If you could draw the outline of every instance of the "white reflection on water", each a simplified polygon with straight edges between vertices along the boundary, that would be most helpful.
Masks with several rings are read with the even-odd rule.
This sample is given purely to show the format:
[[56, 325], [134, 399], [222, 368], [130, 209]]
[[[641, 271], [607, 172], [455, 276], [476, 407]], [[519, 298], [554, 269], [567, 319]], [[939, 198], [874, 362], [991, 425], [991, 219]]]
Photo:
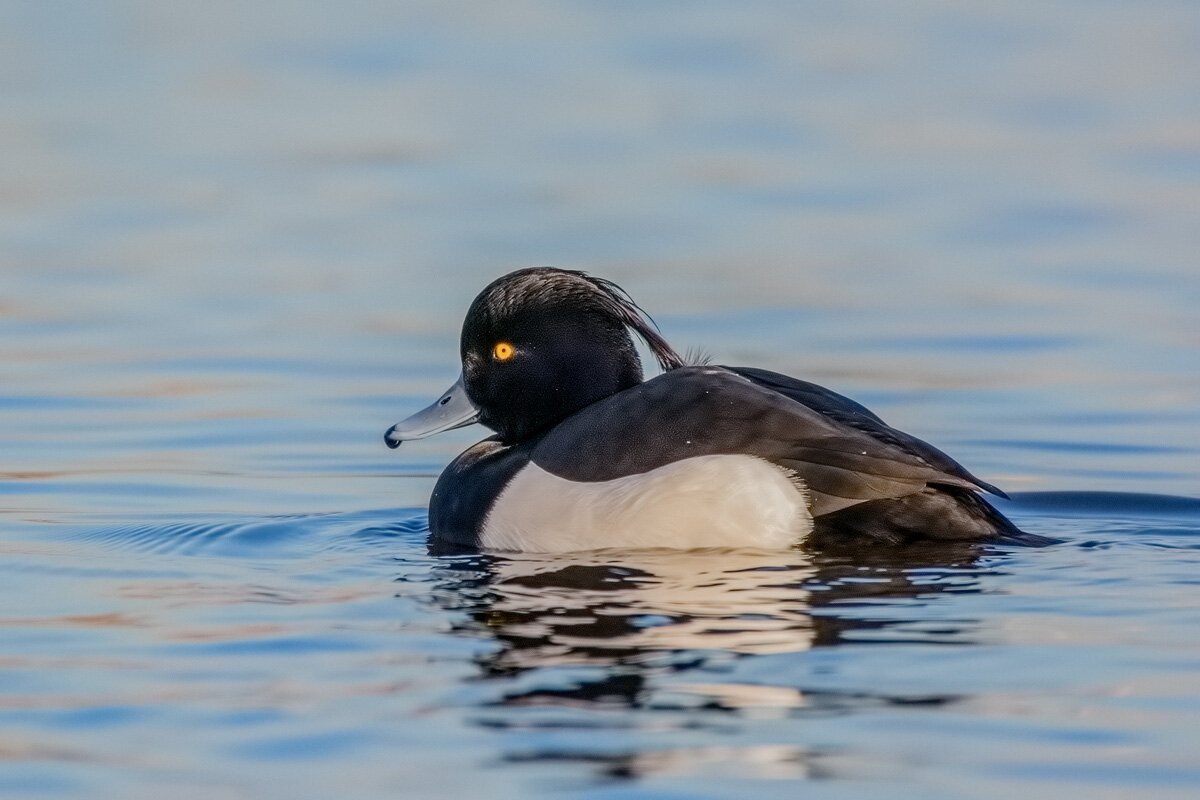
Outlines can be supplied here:
[[[462, 628], [495, 641], [500, 647], [481, 661], [485, 674], [505, 674], [551, 667], [633, 667], [633, 674], [665, 664], [793, 653], [854, 641], [863, 635], [886, 640], [971, 641], [972, 620], [934, 621], [894, 613], [877, 615], [890, 606], [902, 611], [913, 599], [978, 592], [978, 579], [991, 568], [977, 563], [985, 548], [966, 546], [916, 547], [900, 552], [860, 550], [838, 554], [744, 550], [667, 551], [600, 551], [570, 554], [471, 557], [439, 568], [438, 605], [468, 611], [471, 622]], [[722, 698], [737, 707], [779, 703], [784, 707], [803, 704], [803, 695], [792, 689], [718, 684], [673, 684], [669, 690]], [[858, 614], [857, 607], [876, 608], [876, 613]]]
[[537, 646], [513, 650], [503, 666], [522, 667], [587, 663], [606, 652], [717, 649], [740, 654], [789, 652], [808, 649], [812, 642], [808, 595], [801, 585], [815, 574], [805, 554], [737, 550], [711, 551], [646, 551], [630, 554], [606, 552], [552, 556], [502, 557], [492, 562], [490, 624], [496, 625], [509, 638], [537, 641]]

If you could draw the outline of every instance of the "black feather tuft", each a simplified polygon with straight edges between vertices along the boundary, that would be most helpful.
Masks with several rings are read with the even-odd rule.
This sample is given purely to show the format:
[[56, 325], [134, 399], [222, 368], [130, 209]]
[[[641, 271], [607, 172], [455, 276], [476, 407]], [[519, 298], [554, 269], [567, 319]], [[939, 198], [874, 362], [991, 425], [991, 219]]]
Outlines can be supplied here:
[[659, 333], [656, 325], [653, 320], [629, 295], [626, 291], [612, 281], [577, 272], [575, 274], [591, 283], [605, 299], [606, 310], [640, 336], [648, 345], [663, 370], [668, 371], [685, 366], [686, 361]]

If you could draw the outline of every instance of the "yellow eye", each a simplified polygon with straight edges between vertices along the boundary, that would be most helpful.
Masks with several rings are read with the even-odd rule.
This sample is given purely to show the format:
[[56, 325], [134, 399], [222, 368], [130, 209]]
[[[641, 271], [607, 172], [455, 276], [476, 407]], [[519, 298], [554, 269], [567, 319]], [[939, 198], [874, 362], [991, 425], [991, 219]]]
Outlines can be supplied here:
[[493, 349], [493, 355], [496, 360], [501, 361], [506, 361], [512, 358], [515, 352], [514, 346], [507, 342], [498, 342]]

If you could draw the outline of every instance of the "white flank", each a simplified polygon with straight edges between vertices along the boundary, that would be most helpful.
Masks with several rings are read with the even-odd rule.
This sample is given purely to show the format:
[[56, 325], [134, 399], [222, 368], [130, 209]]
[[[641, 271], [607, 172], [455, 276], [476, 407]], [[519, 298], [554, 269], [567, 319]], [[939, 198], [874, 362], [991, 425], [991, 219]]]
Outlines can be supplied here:
[[479, 544], [486, 549], [527, 552], [562, 552], [609, 548], [685, 548], [738, 547], [776, 549], [792, 547], [810, 533], [813, 526], [804, 485], [786, 471], [759, 458], [739, 454], [691, 457], [644, 473], [601, 482], [574, 482], [554, 475], [531, 463], [518, 472], [498, 497], [484, 525]]

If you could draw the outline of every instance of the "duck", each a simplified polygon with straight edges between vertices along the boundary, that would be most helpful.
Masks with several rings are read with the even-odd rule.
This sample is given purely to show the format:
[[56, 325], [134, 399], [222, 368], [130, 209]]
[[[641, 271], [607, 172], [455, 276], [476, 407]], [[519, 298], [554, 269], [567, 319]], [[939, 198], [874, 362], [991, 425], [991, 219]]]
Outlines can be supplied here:
[[[799, 547], [892, 546], [927, 541], [1036, 545], [1049, 541], [1019, 529], [982, 496], [1007, 496], [930, 444], [890, 426], [863, 405], [820, 385], [760, 368], [690, 363], [665, 340], [649, 316], [615, 282], [576, 270], [537, 266], [513, 271], [489, 283], [469, 305], [460, 334], [461, 376], [435, 402], [386, 430], [388, 447], [477, 423], [495, 432], [455, 457], [435, 482], [428, 509], [430, 547], [491, 552], [555, 553], [621, 548], [746, 548], [776, 550]], [[633, 335], [643, 340], [662, 371], [646, 380]]]

